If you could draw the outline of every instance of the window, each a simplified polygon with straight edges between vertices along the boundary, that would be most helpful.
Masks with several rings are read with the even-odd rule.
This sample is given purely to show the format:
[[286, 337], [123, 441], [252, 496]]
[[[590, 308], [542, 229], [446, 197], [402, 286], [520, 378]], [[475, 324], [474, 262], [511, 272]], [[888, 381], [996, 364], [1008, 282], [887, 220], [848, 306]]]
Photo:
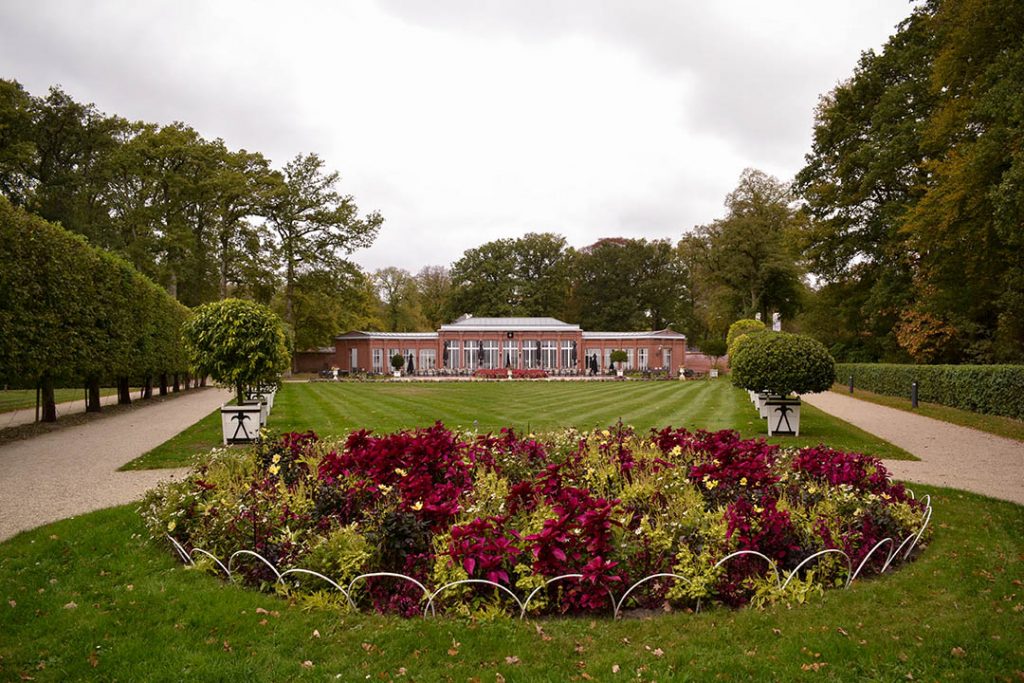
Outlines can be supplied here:
[[419, 354], [419, 366], [416, 371], [424, 371], [436, 369], [436, 349], [430, 348], [432, 349], [420, 349]]
[[384, 350], [381, 348], [374, 348], [372, 351], [372, 371], [375, 373], [382, 373], [384, 370], [384, 365], [383, 360]]
[[541, 368], [550, 369], [557, 367], [557, 341], [553, 340], [546, 340], [541, 342]]
[[588, 348], [586, 352], [585, 363], [585, 368], [588, 372], [594, 363], [600, 365], [600, 348]]
[[499, 346], [498, 341], [482, 341], [483, 357], [482, 368], [494, 369], [500, 367], [498, 359], [499, 351]]
[[576, 345], [574, 341], [563, 341], [561, 351], [561, 367], [566, 368], [576, 367], [577, 365], [576, 359], [574, 358]]
[[502, 355], [501, 358], [502, 367], [513, 368], [518, 368], [518, 350], [517, 343], [512, 340], [508, 340], [503, 343]]
[[638, 348], [638, 368], [642, 370], [648, 370], [648, 350], [646, 347]]
[[400, 354], [400, 349], [396, 348], [389, 349], [386, 361], [387, 367], [389, 370], [392, 369], [391, 363], [391, 359], [396, 355]]
[[459, 341], [445, 341], [445, 355], [443, 359], [443, 366], [452, 369], [459, 367]]
[[535, 340], [523, 341], [523, 364], [525, 368], [530, 369], [539, 367], [539, 341]]
[[463, 345], [463, 367], [470, 369], [474, 369], [477, 368], [479, 363], [478, 356], [479, 351], [478, 342], [474, 341], [466, 341]]
[[611, 360], [611, 354], [614, 349], [606, 348], [604, 350], [604, 362], [602, 366], [603, 369], [607, 369], [612, 367]]

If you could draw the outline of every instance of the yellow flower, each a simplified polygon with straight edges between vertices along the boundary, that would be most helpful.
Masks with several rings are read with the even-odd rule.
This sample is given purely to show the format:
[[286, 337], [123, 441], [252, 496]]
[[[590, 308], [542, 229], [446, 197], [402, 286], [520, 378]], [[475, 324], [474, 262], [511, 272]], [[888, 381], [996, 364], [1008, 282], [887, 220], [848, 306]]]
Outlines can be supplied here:
[[712, 490], [713, 489], [719, 484], [718, 480], [710, 480], [710, 479], [705, 481], [705, 485], [708, 490]]
[[168, 522], [167, 527], [168, 532], [172, 532], [175, 528], [176, 526], [176, 522], [172, 520], [172, 521]]
[[272, 475], [277, 475], [280, 470], [280, 469], [279, 465], [273, 464], [268, 468], [268, 472]]
[[380, 492], [385, 495], [389, 493], [392, 489], [392, 487], [387, 485], [380, 485], [379, 488]]
[[601, 434], [605, 437], [609, 437], [611, 435], [610, 434], [609, 430], [605, 429], [606, 430], [602, 430]]
[[747, 484], [747, 479], [746, 477], [742, 477], [739, 482], [741, 486], [746, 486]]
[[422, 509], [423, 505], [422, 501], [418, 501], [412, 505], [411, 508], [414, 511], [418, 511]]
[[674, 456], [679, 456], [682, 452], [681, 446], [677, 445], [671, 449], [670, 454]]
[[407, 473], [404, 469], [400, 468], [396, 468], [394, 471], [398, 476], [403, 477], [407, 475]]
[[280, 462], [281, 458], [280, 454], [275, 454], [272, 458], [272, 463], [276, 464]]

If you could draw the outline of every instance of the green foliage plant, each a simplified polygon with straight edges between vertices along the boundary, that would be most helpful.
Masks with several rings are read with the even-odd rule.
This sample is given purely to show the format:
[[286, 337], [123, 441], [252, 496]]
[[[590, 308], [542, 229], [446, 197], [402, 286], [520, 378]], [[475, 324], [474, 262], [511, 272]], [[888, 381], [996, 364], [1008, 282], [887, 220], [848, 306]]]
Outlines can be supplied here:
[[625, 363], [628, 359], [628, 355], [625, 350], [620, 349], [616, 349], [611, 352], [610, 357], [610, 362], [618, 364]]
[[239, 402], [243, 401], [245, 386], [276, 383], [290, 362], [285, 331], [281, 319], [269, 309], [254, 302], [234, 298], [198, 306], [184, 325], [184, 339], [190, 362], [198, 376], [210, 375], [218, 384], [234, 389]]
[[730, 356], [734, 353], [733, 344], [741, 336], [756, 332], [765, 331], [766, 327], [762, 321], [754, 319], [740, 319], [731, 324], [728, 331], [726, 339], [726, 349]]
[[835, 363], [825, 346], [809, 336], [779, 332], [751, 335], [731, 360], [733, 384], [743, 388], [783, 396], [793, 393], [814, 393], [828, 390], [834, 382], [836, 374]]
[[918, 382], [918, 395], [920, 400], [965, 410], [1020, 419], [1024, 419], [1024, 365], [927, 365], [852, 363], [836, 365], [838, 376], [844, 380], [853, 374], [856, 387], [891, 396], [909, 396], [912, 382]]
[[396, 353], [391, 357], [390, 362], [392, 368], [396, 371], [400, 371], [405, 363], [405, 358], [401, 353]]

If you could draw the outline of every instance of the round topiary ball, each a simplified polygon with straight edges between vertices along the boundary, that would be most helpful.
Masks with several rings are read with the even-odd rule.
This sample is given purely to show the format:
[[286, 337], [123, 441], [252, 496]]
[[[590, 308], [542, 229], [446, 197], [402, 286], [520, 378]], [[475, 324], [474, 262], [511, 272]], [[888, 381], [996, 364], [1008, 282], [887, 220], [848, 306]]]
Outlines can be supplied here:
[[766, 330], [766, 326], [762, 321], [754, 319], [740, 319], [731, 324], [728, 330], [726, 340], [726, 345], [730, 352], [735, 341], [738, 337], [747, 334]]
[[828, 390], [835, 380], [835, 362], [825, 346], [810, 336], [778, 332], [752, 335], [740, 346], [734, 357], [730, 359], [733, 383], [746, 389], [784, 396], [794, 393], [813, 393]]

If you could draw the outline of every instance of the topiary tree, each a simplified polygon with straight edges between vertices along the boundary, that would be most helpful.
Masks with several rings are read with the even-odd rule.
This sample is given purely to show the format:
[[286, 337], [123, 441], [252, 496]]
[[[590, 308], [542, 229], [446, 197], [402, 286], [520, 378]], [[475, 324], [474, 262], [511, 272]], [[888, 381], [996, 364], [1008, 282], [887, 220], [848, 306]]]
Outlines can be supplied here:
[[713, 359], [713, 366], [717, 371], [719, 358], [727, 353], [727, 346], [726, 341], [718, 337], [709, 337], [699, 343], [699, 348], [701, 352]]
[[404, 356], [400, 353], [396, 353], [390, 358], [390, 363], [395, 372], [401, 371], [406, 361]]
[[835, 362], [824, 345], [809, 336], [779, 332], [749, 335], [731, 360], [733, 384], [749, 390], [762, 391], [783, 396], [793, 393], [812, 393], [828, 390], [835, 380]]
[[754, 319], [740, 319], [730, 325], [726, 339], [726, 349], [731, 357], [734, 351], [733, 346], [736, 340], [741, 336], [757, 332], [765, 331], [767, 329], [765, 325], [762, 321]]
[[626, 362], [628, 359], [628, 355], [626, 351], [621, 349], [615, 349], [610, 354], [610, 362], [617, 364], [618, 369], [621, 369], [621, 364]]
[[245, 386], [261, 384], [274, 384], [289, 366], [290, 362], [286, 336], [281, 319], [269, 309], [254, 302], [235, 299], [227, 299], [197, 307], [183, 325], [183, 337], [189, 361], [197, 376], [210, 376], [219, 385], [233, 388], [240, 404], [244, 399]]

